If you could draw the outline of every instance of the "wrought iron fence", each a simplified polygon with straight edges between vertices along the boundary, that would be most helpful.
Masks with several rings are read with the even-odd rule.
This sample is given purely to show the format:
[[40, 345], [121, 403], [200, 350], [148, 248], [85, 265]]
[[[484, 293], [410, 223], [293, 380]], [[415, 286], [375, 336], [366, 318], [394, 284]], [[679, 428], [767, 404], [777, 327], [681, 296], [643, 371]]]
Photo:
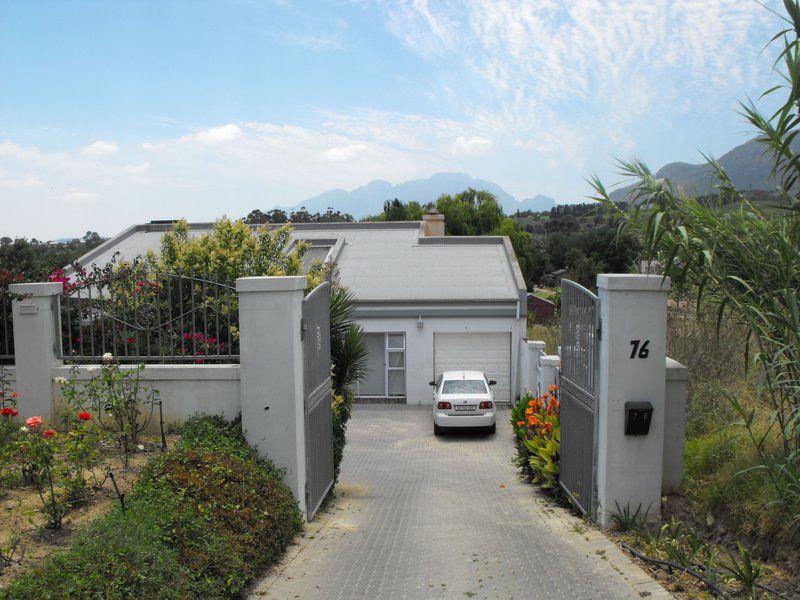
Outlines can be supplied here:
[[12, 364], [14, 361], [14, 342], [13, 329], [12, 306], [12, 297], [7, 288], [0, 288], [0, 364]]
[[65, 281], [60, 316], [61, 358], [69, 362], [100, 362], [108, 352], [121, 362], [153, 363], [164, 362], [202, 363], [211, 362], [239, 362], [238, 297], [232, 284], [203, 276], [153, 271], [132, 272], [124, 269], [113, 273], [98, 271], [88, 274], [82, 273], [76, 282]]

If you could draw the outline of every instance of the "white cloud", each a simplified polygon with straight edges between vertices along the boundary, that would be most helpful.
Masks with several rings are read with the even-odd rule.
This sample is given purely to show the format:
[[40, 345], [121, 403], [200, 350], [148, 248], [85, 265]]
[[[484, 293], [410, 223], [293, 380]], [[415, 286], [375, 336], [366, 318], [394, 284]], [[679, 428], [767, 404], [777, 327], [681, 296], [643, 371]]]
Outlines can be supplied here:
[[77, 190], [69, 190], [64, 196], [64, 200], [71, 204], [80, 205], [93, 204], [99, 202], [102, 197], [99, 193]]
[[478, 156], [487, 154], [492, 150], [493, 144], [491, 140], [482, 137], [476, 136], [467, 137], [463, 136], [459, 136], [453, 143], [449, 145], [447, 149], [450, 154], [457, 157], [472, 156]]
[[119, 149], [116, 143], [99, 140], [82, 148], [82, 153], [88, 155], [94, 155], [98, 156], [115, 154], [118, 153]]
[[360, 142], [342, 146], [338, 146], [327, 149], [322, 152], [321, 156], [324, 160], [336, 162], [347, 161], [353, 159], [358, 153], [368, 150], [368, 145], [364, 143]]
[[187, 139], [193, 139], [205, 144], [219, 144], [233, 141], [241, 137], [242, 131], [236, 124], [229, 124], [221, 126], [203, 130], [191, 136], [187, 136]]

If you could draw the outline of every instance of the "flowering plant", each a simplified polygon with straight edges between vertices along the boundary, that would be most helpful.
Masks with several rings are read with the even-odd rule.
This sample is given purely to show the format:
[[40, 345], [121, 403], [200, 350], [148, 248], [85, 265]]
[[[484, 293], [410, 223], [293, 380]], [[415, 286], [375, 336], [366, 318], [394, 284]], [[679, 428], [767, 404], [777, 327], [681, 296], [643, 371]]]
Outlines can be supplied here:
[[547, 394], [536, 397], [529, 390], [512, 411], [512, 426], [514, 430], [521, 459], [523, 472], [535, 483], [555, 493], [559, 491], [559, 460], [560, 438], [558, 386], [551, 386]]
[[43, 510], [48, 517], [47, 528], [60, 529], [67, 506], [56, 493], [57, 478], [61, 465], [56, 453], [58, 440], [58, 432], [52, 428], [43, 428], [44, 419], [40, 416], [33, 416], [25, 420], [26, 425], [20, 428], [21, 436], [19, 443], [20, 451], [26, 456], [28, 463], [28, 474], [36, 489], [43, 506]]

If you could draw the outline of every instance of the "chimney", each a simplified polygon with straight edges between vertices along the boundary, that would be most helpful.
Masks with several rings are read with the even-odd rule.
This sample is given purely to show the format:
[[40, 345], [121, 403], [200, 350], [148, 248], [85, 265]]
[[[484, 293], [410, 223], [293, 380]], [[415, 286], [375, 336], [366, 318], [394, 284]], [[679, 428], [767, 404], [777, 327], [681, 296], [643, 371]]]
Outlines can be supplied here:
[[435, 208], [430, 208], [423, 216], [423, 237], [445, 236], [445, 218], [443, 214], [437, 212]]

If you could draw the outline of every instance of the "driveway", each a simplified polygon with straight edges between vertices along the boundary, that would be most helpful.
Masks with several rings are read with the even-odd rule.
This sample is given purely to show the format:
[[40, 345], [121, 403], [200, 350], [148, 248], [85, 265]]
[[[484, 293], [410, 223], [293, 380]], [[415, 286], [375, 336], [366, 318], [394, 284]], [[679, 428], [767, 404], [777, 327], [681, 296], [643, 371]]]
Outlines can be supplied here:
[[501, 600], [543, 598], [671, 598], [668, 594], [606, 538], [548, 500], [532, 486], [519, 482], [511, 460], [514, 453], [508, 410], [499, 411], [497, 435], [461, 434], [433, 437], [430, 409], [400, 406], [357, 405], [353, 412], [336, 501], [313, 522], [276, 568], [254, 588], [251, 598], [318, 600], [492, 598]]

